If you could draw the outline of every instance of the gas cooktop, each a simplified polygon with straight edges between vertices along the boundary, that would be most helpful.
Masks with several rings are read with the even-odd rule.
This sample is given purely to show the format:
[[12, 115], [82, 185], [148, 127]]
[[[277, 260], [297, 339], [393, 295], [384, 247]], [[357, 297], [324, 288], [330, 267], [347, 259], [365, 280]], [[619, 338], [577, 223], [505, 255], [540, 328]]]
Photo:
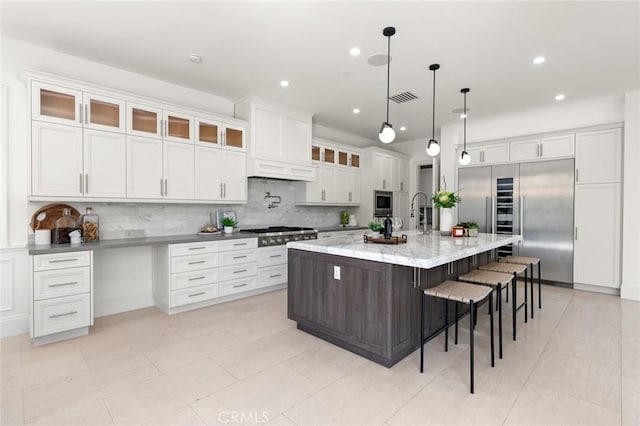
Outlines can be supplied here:
[[258, 237], [258, 247], [263, 247], [283, 245], [290, 241], [310, 240], [317, 239], [317, 230], [312, 228], [300, 227], [273, 226], [267, 228], [245, 229], [240, 232], [247, 232], [256, 234]]
[[306, 233], [317, 232], [314, 228], [298, 227], [276, 226], [270, 226], [272, 227], [265, 228], [247, 229], [243, 229], [242, 232], [249, 232], [259, 234], [276, 234], [283, 235], [286, 233], [296, 234], [301, 233]]

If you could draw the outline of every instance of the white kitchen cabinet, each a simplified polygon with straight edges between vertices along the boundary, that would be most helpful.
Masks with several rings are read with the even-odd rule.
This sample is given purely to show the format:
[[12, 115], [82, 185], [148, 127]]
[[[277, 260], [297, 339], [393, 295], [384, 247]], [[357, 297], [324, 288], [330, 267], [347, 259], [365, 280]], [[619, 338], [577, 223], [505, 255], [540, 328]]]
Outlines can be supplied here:
[[347, 185], [348, 197], [347, 201], [352, 204], [357, 205], [360, 203], [361, 191], [361, 174], [359, 170], [348, 170], [347, 175]]
[[377, 152], [373, 152], [373, 171], [375, 175], [374, 185], [374, 189], [378, 189], [392, 191], [392, 169], [393, 157]]
[[195, 165], [195, 195], [197, 199], [233, 202], [247, 202], [246, 153], [201, 146], [196, 146]]
[[60, 253], [31, 256], [31, 277], [29, 330], [30, 336], [36, 345], [52, 342], [87, 334], [89, 326], [93, 324], [93, 305], [92, 301], [93, 283], [93, 251], [88, 251]]
[[82, 188], [84, 181], [82, 150], [83, 131], [81, 127], [63, 125], [46, 122], [32, 121], [32, 151], [31, 155], [32, 183], [31, 195], [50, 196], [82, 196]]
[[126, 138], [124, 134], [89, 129], [85, 129], [83, 135], [83, 149], [84, 183], [83, 189], [85, 197], [116, 198], [126, 198]]
[[78, 126], [82, 126], [82, 115], [83, 109], [82, 102], [83, 96], [81, 90], [56, 85], [33, 80], [31, 83], [31, 116], [32, 120], [42, 121], [59, 124]]
[[346, 167], [318, 165], [316, 168], [316, 180], [312, 182], [294, 182], [295, 197], [294, 200], [297, 205], [328, 205], [341, 206], [358, 205], [360, 201], [360, 171]]
[[163, 110], [163, 121], [164, 129], [163, 134], [165, 141], [168, 141], [184, 143], [193, 143], [195, 138], [194, 135], [194, 123], [195, 119], [192, 115], [168, 110]]
[[510, 142], [510, 160], [514, 162], [532, 160], [539, 160], [569, 157], [573, 157], [575, 150], [575, 134], [563, 135], [538, 139], [536, 139]]
[[127, 127], [126, 134], [131, 135], [152, 138], [162, 138], [163, 134], [163, 112], [161, 107], [140, 104], [131, 102], [126, 102], [127, 116], [126, 121]]
[[125, 133], [126, 129], [125, 122], [125, 115], [126, 106], [124, 100], [92, 93], [83, 92], [83, 126], [88, 129], [92, 129], [118, 133]]
[[394, 158], [392, 165], [392, 167], [398, 170], [393, 172], [393, 180], [392, 189], [395, 191], [400, 191], [404, 192], [408, 191], [409, 185], [409, 160], [402, 158]]
[[[459, 166], [461, 167], [465, 167], [483, 164], [490, 164], [501, 163], [510, 161], [510, 143], [497, 143], [499, 144], [494, 144], [478, 146], [467, 146], [467, 152], [471, 158], [471, 163], [467, 166]], [[456, 157], [456, 163], [462, 151], [462, 147], [458, 147]]]
[[231, 150], [246, 151], [246, 133], [244, 127], [225, 123], [217, 120], [207, 118], [197, 117], [195, 120], [195, 138], [196, 144], [208, 147], [224, 147]]
[[163, 198], [165, 191], [163, 173], [163, 143], [162, 139], [133, 136], [127, 136], [127, 198], [140, 198], [159, 199]]
[[609, 129], [590, 132], [576, 133], [576, 139], [575, 172], [576, 184], [619, 182], [621, 181], [622, 157], [622, 130], [619, 128]]
[[167, 141], [166, 138], [164, 142], [163, 155], [164, 160], [163, 169], [163, 177], [164, 197], [172, 199], [182, 199], [189, 200], [194, 198], [195, 186], [195, 180], [194, 165], [195, 159], [194, 146], [189, 144]]
[[249, 96], [238, 102], [235, 106], [236, 116], [250, 121], [251, 129], [250, 133], [251, 141], [249, 145], [247, 163], [249, 176], [257, 176], [311, 181], [315, 179], [314, 170], [311, 159], [312, 133], [312, 114], [290, 107], [253, 96]]
[[575, 186], [574, 277], [574, 283], [591, 285], [619, 289], [620, 285], [620, 254], [621, 240], [620, 183], [603, 183], [601, 184], [580, 184]]

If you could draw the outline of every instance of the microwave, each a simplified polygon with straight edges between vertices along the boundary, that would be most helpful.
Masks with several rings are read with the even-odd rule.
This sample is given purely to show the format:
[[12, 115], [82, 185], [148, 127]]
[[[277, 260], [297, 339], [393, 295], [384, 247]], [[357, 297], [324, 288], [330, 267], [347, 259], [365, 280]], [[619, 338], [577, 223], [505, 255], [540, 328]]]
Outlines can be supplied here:
[[389, 216], [393, 216], [393, 193], [389, 191], [379, 191], [375, 190], [374, 193], [374, 203], [373, 201], [374, 209], [374, 216], [381, 217], [389, 215]]

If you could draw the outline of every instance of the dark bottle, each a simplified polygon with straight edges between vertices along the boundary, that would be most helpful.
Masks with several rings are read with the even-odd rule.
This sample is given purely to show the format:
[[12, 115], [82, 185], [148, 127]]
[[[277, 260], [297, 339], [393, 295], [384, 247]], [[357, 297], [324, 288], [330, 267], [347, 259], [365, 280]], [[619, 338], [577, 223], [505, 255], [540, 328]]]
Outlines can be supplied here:
[[384, 238], [386, 239], [390, 239], [392, 235], [392, 221], [390, 217], [391, 216], [387, 216], [384, 221]]
[[78, 223], [76, 219], [71, 214], [71, 209], [67, 208], [63, 208], [63, 216], [56, 220], [54, 229], [52, 233], [52, 243], [57, 244], [70, 243], [69, 233], [77, 229], [78, 229]]

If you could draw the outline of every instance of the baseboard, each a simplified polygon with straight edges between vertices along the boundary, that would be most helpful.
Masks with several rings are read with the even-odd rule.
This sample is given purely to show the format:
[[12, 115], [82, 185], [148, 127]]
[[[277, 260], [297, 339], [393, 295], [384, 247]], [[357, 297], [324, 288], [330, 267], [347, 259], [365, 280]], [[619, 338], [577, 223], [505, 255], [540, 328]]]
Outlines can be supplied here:
[[623, 283], [620, 290], [620, 297], [623, 299], [638, 301], [640, 301], [640, 284], [631, 285]]
[[94, 317], [100, 317], [119, 313], [153, 306], [154, 304], [151, 292], [145, 292], [136, 294], [128, 295], [125, 297], [121, 297], [108, 299], [94, 300]]
[[28, 314], [19, 314], [21, 315], [8, 316], [4, 316], [0, 321], [0, 337], [2, 338], [22, 334], [29, 332], [28, 318]]
[[599, 293], [620, 296], [620, 289], [616, 288], [598, 286], [574, 283], [573, 289], [579, 290]]

